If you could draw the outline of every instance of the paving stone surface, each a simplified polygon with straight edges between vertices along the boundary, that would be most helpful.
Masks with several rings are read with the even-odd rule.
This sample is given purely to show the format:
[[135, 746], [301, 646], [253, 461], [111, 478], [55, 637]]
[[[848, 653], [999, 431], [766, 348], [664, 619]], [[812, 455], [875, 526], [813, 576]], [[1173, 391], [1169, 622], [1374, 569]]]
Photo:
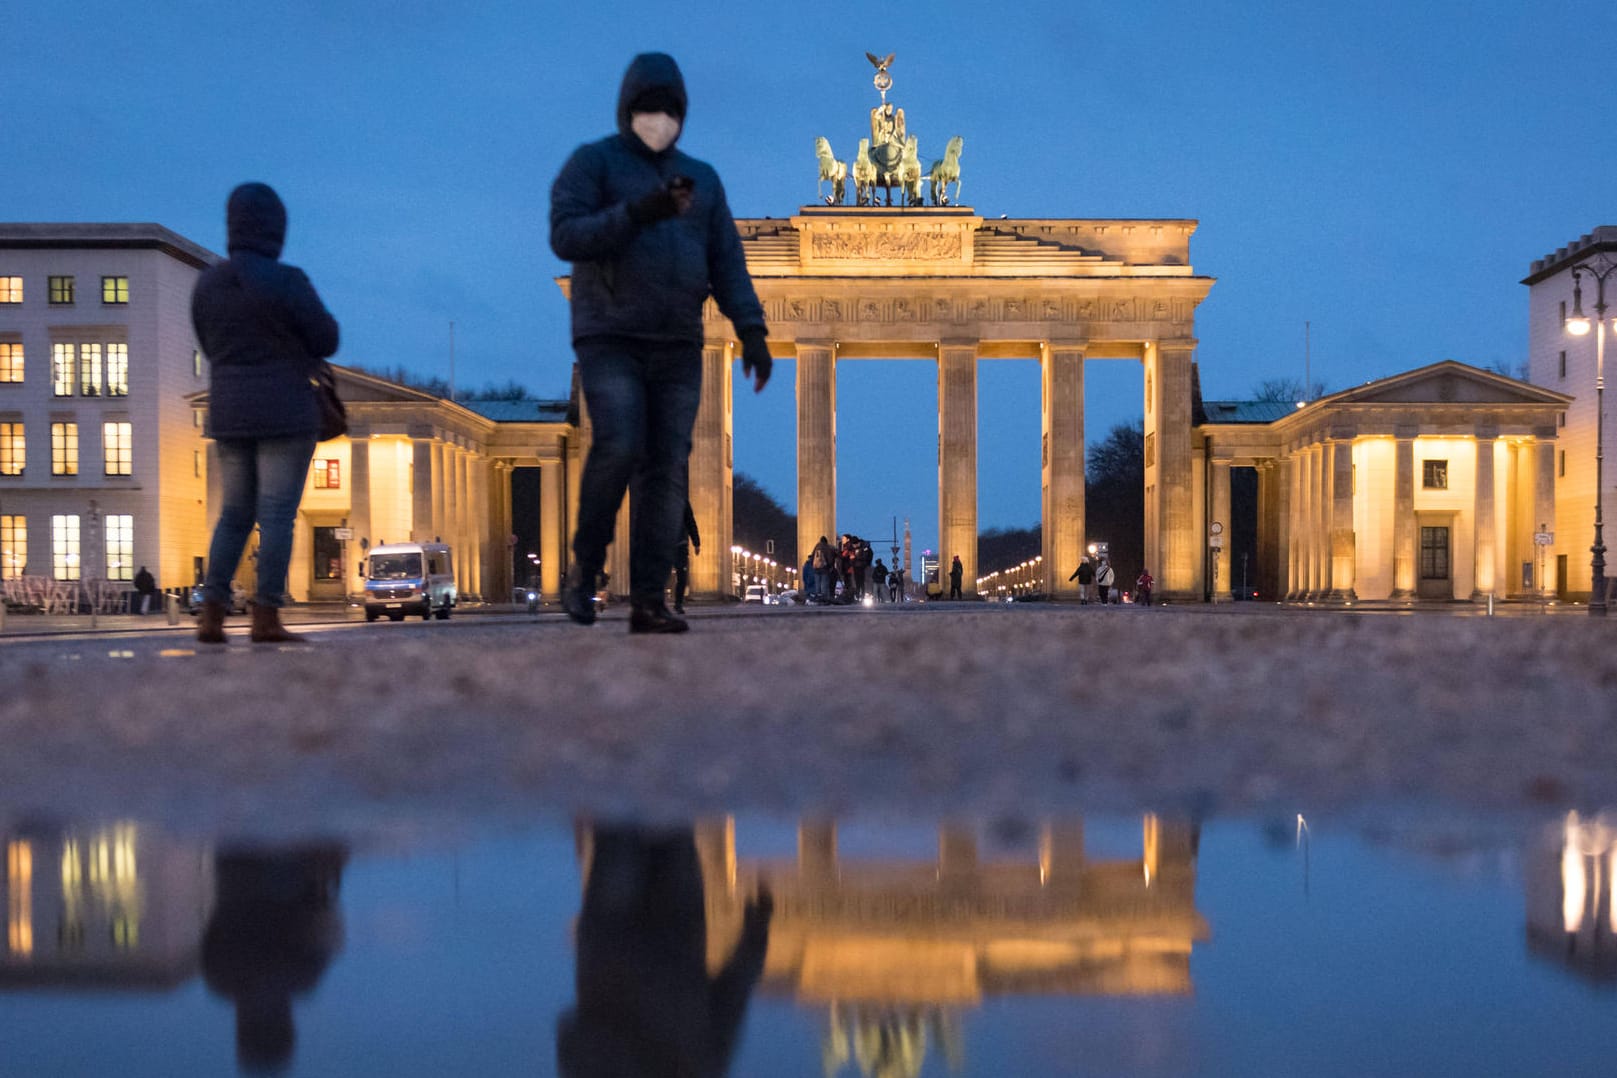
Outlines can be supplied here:
[[535, 620], [459, 619], [446, 625], [361, 626], [320, 634], [312, 646], [198, 648], [181, 635], [0, 644], [0, 816], [125, 815], [185, 827], [273, 832], [400, 826], [455, 828], [580, 810], [674, 817], [705, 812], [959, 815], [1015, 821], [1062, 811], [1187, 811], [1219, 814], [1412, 806], [1439, 813], [1520, 812], [1617, 806], [1617, 624], [1580, 617], [1465, 617], [1189, 607], [1155, 609], [969, 605], [893, 609], [716, 609], [698, 612], [689, 635], [631, 638], [618, 611], [586, 630], [547, 614]]

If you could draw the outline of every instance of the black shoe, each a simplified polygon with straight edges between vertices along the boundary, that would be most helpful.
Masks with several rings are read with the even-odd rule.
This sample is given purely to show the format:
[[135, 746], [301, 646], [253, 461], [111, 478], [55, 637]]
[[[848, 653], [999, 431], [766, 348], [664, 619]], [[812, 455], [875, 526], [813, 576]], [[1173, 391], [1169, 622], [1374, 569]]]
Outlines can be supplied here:
[[632, 634], [649, 633], [681, 633], [689, 630], [688, 622], [672, 614], [660, 601], [653, 604], [632, 604], [629, 629]]
[[676, 603], [673, 608], [673, 613], [680, 615], [685, 615], [685, 606], [681, 603]]
[[584, 582], [584, 574], [575, 566], [568, 574], [562, 589], [562, 605], [570, 619], [581, 625], [592, 625], [596, 620], [596, 611], [593, 592]]

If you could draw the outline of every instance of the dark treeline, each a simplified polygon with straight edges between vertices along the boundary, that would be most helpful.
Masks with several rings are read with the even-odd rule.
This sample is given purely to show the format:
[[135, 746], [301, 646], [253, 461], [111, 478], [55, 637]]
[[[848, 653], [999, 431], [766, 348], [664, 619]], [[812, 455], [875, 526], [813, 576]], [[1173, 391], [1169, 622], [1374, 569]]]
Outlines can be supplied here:
[[743, 473], [735, 472], [733, 480], [733, 543], [758, 553], [768, 553], [768, 541], [773, 540], [774, 548], [773, 558], [783, 566], [799, 568], [801, 563], [796, 554], [797, 523], [795, 515], [789, 513], [755, 480]]
[[[403, 385], [447, 399], [451, 398], [451, 386], [446, 380], [436, 376], [422, 376], [399, 366], [388, 368], [378, 368], [355, 364], [347, 364], [351, 369]], [[504, 384], [486, 383], [482, 388], [454, 387], [453, 398], [457, 400], [476, 401], [518, 401], [535, 399], [528, 389], [513, 379], [508, 379]]]

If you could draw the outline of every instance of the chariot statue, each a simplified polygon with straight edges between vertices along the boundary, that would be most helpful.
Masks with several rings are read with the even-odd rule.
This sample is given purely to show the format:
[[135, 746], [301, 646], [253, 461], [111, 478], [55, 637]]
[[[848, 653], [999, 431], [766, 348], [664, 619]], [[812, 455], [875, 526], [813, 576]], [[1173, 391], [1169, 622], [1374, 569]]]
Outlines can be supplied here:
[[[884, 58], [869, 52], [865, 54], [876, 70], [873, 82], [881, 97], [880, 104], [870, 110], [870, 138], [860, 138], [856, 155], [848, 163], [836, 158], [827, 137], [816, 138], [815, 145], [819, 169], [817, 197], [828, 205], [842, 205], [849, 175], [852, 179], [857, 206], [893, 205], [896, 191], [900, 206], [923, 206], [922, 180], [927, 179], [929, 200], [934, 207], [958, 203], [960, 192], [959, 160], [964, 139], [957, 135], [949, 140], [944, 158], [933, 162], [929, 171], [922, 169], [917, 137], [908, 133], [904, 109], [886, 100], [893, 81], [888, 69], [897, 55], [890, 53]], [[954, 199], [949, 198], [948, 184], [955, 184]], [[825, 183], [832, 184], [831, 195], [825, 195]]]

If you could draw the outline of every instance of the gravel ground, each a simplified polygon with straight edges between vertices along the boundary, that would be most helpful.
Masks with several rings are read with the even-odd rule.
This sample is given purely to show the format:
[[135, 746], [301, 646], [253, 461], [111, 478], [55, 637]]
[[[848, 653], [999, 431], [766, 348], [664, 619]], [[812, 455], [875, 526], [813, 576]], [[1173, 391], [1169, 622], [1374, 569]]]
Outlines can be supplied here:
[[242, 641], [196, 654], [174, 637], [0, 646], [0, 816], [130, 816], [184, 829], [287, 831], [467, 827], [585, 809], [673, 817], [714, 811], [971, 817], [1011, 821], [1060, 812], [1160, 810], [1244, 814], [1297, 810], [1347, 812], [1413, 804], [1439, 814], [1531, 813], [1617, 804], [1617, 619], [1363, 614], [1253, 607], [1160, 609], [934, 605], [912, 610], [708, 610], [685, 637], [628, 637], [620, 614], [586, 630], [548, 616], [524, 622], [357, 628], [324, 634], [313, 647], [255, 648]]

